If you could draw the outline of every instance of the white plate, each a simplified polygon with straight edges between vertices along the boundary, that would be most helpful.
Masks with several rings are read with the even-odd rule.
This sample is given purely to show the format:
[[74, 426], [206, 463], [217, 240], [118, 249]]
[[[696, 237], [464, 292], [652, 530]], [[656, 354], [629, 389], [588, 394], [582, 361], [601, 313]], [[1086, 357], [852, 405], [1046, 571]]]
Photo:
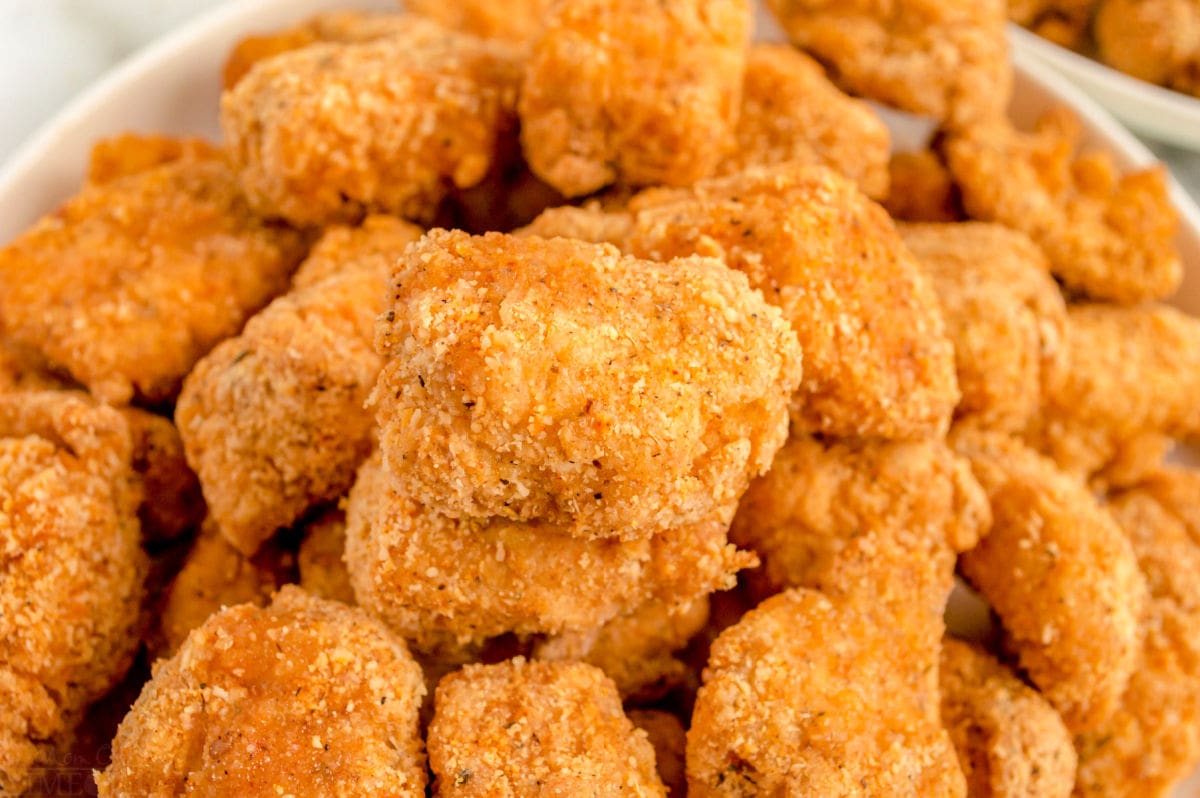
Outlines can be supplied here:
[[1052, 43], [1015, 25], [1010, 25], [1010, 38], [1016, 58], [1024, 62], [1035, 60], [1045, 63], [1066, 76], [1130, 127], [1148, 137], [1200, 152], [1200, 100], [1129, 76], [1098, 61]]
[[[192, 22], [119, 66], [39, 131], [0, 172], [0, 243], [6, 242], [76, 191], [85, 171], [91, 144], [99, 138], [129, 130], [218, 137], [217, 116], [220, 70], [230, 46], [247, 33], [278, 28], [325, 9], [350, 7], [389, 10], [396, 7], [394, 0], [243, 0], [232, 2]], [[1081, 117], [1086, 144], [1111, 150], [1121, 170], [1139, 169], [1157, 162], [1147, 149], [1101, 109], [1055, 73], [1017, 51], [1017, 94], [1010, 113], [1019, 125], [1029, 125], [1043, 112], [1054, 105], [1068, 105]], [[1179, 240], [1187, 275], [1176, 304], [1200, 316], [1200, 210], [1177, 185], [1172, 193], [1183, 218]], [[899, 149], [921, 146], [931, 127], [913, 118], [885, 113]], [[760, 13], [759, 38], [779, 38], [778, 29]], [[1178, 794], [1178, 798], [1200, 796], [1200, 782]]]

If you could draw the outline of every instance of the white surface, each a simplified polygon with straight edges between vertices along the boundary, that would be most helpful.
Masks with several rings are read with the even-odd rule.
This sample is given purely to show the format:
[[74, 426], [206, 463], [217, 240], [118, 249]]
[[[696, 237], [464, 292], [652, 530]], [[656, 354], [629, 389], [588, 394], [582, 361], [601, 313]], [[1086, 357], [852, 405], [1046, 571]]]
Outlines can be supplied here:
[[[178, 30], [120, 66], [63, 111], [0, 170], [0, 242], [6, 241], [75, 191], [84, 170], [89, 146], [98, 137], [129, 129], [215, 136], [220, 67], [230, 46], [247, 32], [275, 28], [329, 7], [394, 8], [394, 0], [243, 0], [231, 3]], [[1140, 142], [1062, 78], [1036, 61], [1022, 58], [1018, 62], [1017, 99], [1011, 112], [1018, 124], [1028, 124], [1052, 104], [1071, 105], [1084, 123], [1086, 143], [1110, 149], [1122, 169], [1135, 169], [1154, 162], [1154, 156]], [[1180, 241], [1188, 274], [1178, 305], [1200, 314], [1200, 212], [1179, 188], [1175, 197], [1186, 217]], [[889, 114], [899, 146], [916, 146], [929, 127]], [[1181, 798], [1200, 796], [1200, 781], [1176, 793]]]

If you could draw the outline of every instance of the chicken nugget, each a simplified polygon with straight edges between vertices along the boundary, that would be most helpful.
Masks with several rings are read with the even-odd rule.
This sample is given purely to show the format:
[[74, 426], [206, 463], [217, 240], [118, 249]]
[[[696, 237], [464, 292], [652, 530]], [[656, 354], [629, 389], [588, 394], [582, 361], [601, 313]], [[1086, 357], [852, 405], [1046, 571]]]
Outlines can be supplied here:
[[971, 461], [975, 475], [988, 494], [992, 506], [993, 526], [977, 547], [959, 557], [959, 571], [985, 598], [999, 617], [1008, 647], [1013, 651], [1020, 667], [1062, 716], [1073, 735], [1101, 727], [1115, 709], [1137, 663], [1139, 621], [1147, 590], [1128, 539], [1083, 483], [1058, 469], [1054, 464], [1006, 435], [960, 430], [955, 437], [956, 448]]
[[949, 136], [944, 146], [948, 164], [960, 189], [966, 210], [973, 219], [1000, 223], [1027, 234], [1045, 251], [1053, 272], [1068, 289], [1092, 299], [1129, 304], [1170, 296], [1180, 284], [1183, 268], [1174, 242], [1179, 218], [1168, 194], [1166, 168], [1159, 166], [1119, 176], [1108, 152], [1074, 154], [1079, 136], [1079, 122], [1064, 108], [1049, 111], [1030, 133], [1018, 131], [1005, 119]]
[[394, 488], [393, 479], [375, 455], [362, 467], [347, 506], [346, 559], [358, 603], [382, 619], [423, 653], [468, 644], [506, 633], [529, 634], [589, 630], [639, 608], [652, 599], [675, 606], [734, 585], [736, 571], [756, 563], [755, 557], [727, 544], [725, 523], [718, 519], [680, 526], [644, 539], [625, 542], [615, 539], [583, 540], [549, 524], [515, 522], [500, 518], [456, 521], [433, 513]]
[[425, 796], [426, 772], [416, 716], [426, 690], [422, 674], [403, 642], [362, 612], [286, 586], [266, 609], [244, 604], [221, 611], [190, 634], [177, 655], [159, 666], [120, 726], [113, 744], [112, 764], [96, 777], [100, 796], [201, 794], [219, 796], [271, 795], [320, 796], [355, 794]]
[[345, 515], [341, 510], [330, 509], [305, 526], [305, 535], [300, 545], [297, 557], [300, 586], [313, 595], [351, 605], [356, 602], [348, 571], [344, 561], [346, 530]]
[[527, 225], [512, 233], [520, 237], [567, 238], [597, 244], [608, 243], [625, 250], [633, 228], [633, 216], [626, 212], [604, 210], [597, 201], [591, 201], [579, 207], [568, 205], [550, 208], [541, 213]]
[[[1063, 469], [1087, 478], [1114, 461], [1129, 461], [1130, 451], [1162, 437], [1190, 437], [1200, 433], [1200, 343], [1200, 321], [1167, 306], [1150, 305], [1128, 308], [1096, 303], [1069, 305], [1067, 320], [1067, 374], [1059, 387], [1048, 394], [1042, 412], [1027, 434], [1030, 443], [1056, 461]], [[1162, 450], [1151, 448], [1151, 457]]]
[[457, 518], [495, 518], [544, 522], [578, 537], [646, 538], [657, 531], [702, 521], [733, 505], [752, 477], [766, 470], [787, 432], [787, 404], [800, 376], [800, 351], [780, 312], [749, 287], [745, 277], [706, 257], [654, 263], [621, 256], [614, 248], [576, 241], [434, 231], [409, 248], [394, 270], [392, 306], [377, 328], [376, 349], [388, 359], [373, 393], [385, 466], [403, 495], [431, 511]]
[[1008, 15], [1010, 20], [1061, 46], [1073, 49], [1080, 49], [1085, 43], [1094, 12], [1099, 4], [1099, 0], [1008, 0]]
[[395, 217], [377, 214], [366, 217], [359, 226], [332, 225], [324, 229], [321, 236], [295, 273], [292, 283], [293, 289], [308, 288], [330, 277], [352, 271], [373, 271], [386, 280], [395, 261], [402, 255], [409, 244], [419, 239], [425, 233], [421, 228]]
[[127, 133], [98, 141], [92, 148], [90, 155], [87, 182], [91, 184], [100, 184], [143, 172], [156, 167], [175, 162], [195, 163], [222, 158], [220, 148], [202, 139], [191, 137], [178, 138], [164, 135]]
[[283, 218], [301, 226], [355, 220], [370, 212], [390, 213], [418, 221], [431, 220], [450, 186], [465, 188], [484, 180], [497, 153], [498, 142], [515, 124], [515, 106], [520, 67], [516, 53], [502, 44], [446, 31], [434, 38], [423, 33], [395, 35], [364, 42], [316, 44], [262, 61], [222, 97], [221, 124], [225, 141], [250, 205], [261, 215]]
[[645, 731], [651, 744], [654, 748], [657, 771], [669, 794], [673, 796], [685, 796], [687, 787], [685, 765], [686, 732], [680, 720], [674, 715], [666, 711], [653, 709], [631, 709], [627, 713], [630, 720], [638, 728]]
[[195, 528], [205, 516], [206, 510], [198, 479], [187, 463], [182, 440], [177, 429], [169, 419], [138, 408], [128, 407], [121, 410], [130, 430], [133, 445], [132, 468], [140, 476], [143, 500], [138, 512], [144, 539], [153, 542], [172, 540]]
[[583, 663], [531, 662], [518, 658], [494, 665], [470, 665], [441, 679], [436, 691], [434, 716], [428, 731], [429, 759], [439, 797], [512, 795], [517, 796], [666, 796], [666, 791], [656, 771], [654, 752], [645, 732], [635, 727], [624, 713], [615, 686], [599, 669]]
[[1160, 467], [1150, 474], [1143, 475], [1136, 486], [1141, 492], [1149, 495], [1168, 512], [1182, 523], [1196, 545], [1200, 547], [1200, 471], [1174, 467]]
[[85, 708], [119, 682], [132, 661], [140, 633], [139, 614], [147, 563], [141, 550], [129, 462], [131, 446], [127, 427], [118, 412], [71, 395], [53, 394], [11, 394], [0, 396], [0, 735], [0, 794], [20, 795], [31, 786], [34, 767], [47, 763], [57, 750], [67, 744]]
[[649, 190], [630, 203], [636, 224], [628, 246], [633, 255], [660, 260], [694, 254], [720, 257], [744, 274], [792, 324], [804, 354], [804, 380], [792, 406], [793, 423], [799, 430], [845, 437], [923, 438], [944, 433], [959, 397], [954, 374], [954, 355], [932, 284], [903, 243], [889, 217], [849, 181], [824, 168], [790, 164], [701, 183], [691, 190]]
[[750, 3], [745, 0], [670, 0], [649, 4], [636, 0], [578, 0], [553, 4], [544, 15], [541, 29], [531, 42], [519, 104], [523, 152], [534, 173], [568, 197], [583, 196], [617, 182], [632, 185], [686, 185], [711, 174], [734, 144], [751, 23]]
[[932, 116], [953, 128], [1004, 116], [1012, 88], [1012, 74], [1005, 31], [1005, 0], [838, 0], [769, 0], [768, 4], [794, 44], [808, 51], [828, 67], [834, 80], [847, 91], [914, 113]]
[[1094, 32], [1101, 60], [1110, 65], [1137, 78], [1200, 97], [1200, 4], [1192, 0], [1102, 0], [1095, 19]]
[[407, 11], [427, 17], [446, 27], [486, 38], [498, 38], [520, 44], [528, 42], [539, 32], [554, 0], [508, 0], [503, 3], [497, 3], [493, 0], [404, 0]]
[[940, 663], [941, 718], [954, 742], [960, 764], [967, 779], [968, 794], [976, 798], [1069, 798], [1075, 782], [1077, 759], [1072, 739], [1059, 715], [1046, 700], [980, 647], [948, 637], [944, 642]]
[[891, 216], [898, 221], [940, 223], [958, 222], [965, 218], [959, 191], [946, 167], [935, 153], [929, 150], [897, 153], [891, 156], [888, 167], [889, 175], [889, 191], [882, 204]]
[[851, 180], [867, 195], [877, 200], [887, 195], [890, 136], [888, 128], [867, 103], [846, 96], [827, 79], [821, 65], [788, 45], [756, 44], [748, 52], [741, 110], [735, 133], [737, 145], [718, 165], [716, 175], [730, 175], [754, 167], [767, 167], [792, 161], [827, 166]]
[[899, 227], [905, 243], [932, 277], [955, 350], [958, 382], [962, 397], [955, 412], [956, 422], [1015, 432], [1022, 431], [1041, 406], [1043, 397], [1056, 388], [1065, 376], [1066, 307], [1057, 285], [1050, 276], [1044, 255], [1027, 236], [1000, 226], [981, 223], [903, 225]]
[[293, 231], [267, 224], [251, 216], [228, 166], [221, 160], [194, 162], [181, 160], [98, 185], [87, 186], [57, 211], [45, 217], [0, 252], [0, 325], [16, 344], [37, 352], [52, 368], [64, 370], [101, 400], [122, 405], [135, 398], [152, 403], [171, 400], [194, 363], [220, 340], [236, 333], [247, 318], [286, 288], [289, 275], [303, 254], [303, 238]]

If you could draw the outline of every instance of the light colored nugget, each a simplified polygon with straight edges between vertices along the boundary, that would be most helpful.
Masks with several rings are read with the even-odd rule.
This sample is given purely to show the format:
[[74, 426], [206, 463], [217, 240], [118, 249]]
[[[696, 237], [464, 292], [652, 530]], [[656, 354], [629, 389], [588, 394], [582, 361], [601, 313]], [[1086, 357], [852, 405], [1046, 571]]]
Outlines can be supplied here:
[[951, 172], [960, 188], [965, 209], [971, 218], [1000, 223], [1027, 234], [1045, 251], [1053, 272], [1067, 289], [1093, 299], [1129, 304], [1170, 296], [1179, 285], [1183, 269], [1174, 243], [1179, 217], [1168, 195], [1166, 170], [1162, 165], [1120, 176], [1107, 152], [1075, 154], [1080, 134], [1078, 119], [1062, 107], [1046, 114], [1030, 132], [1017, 131], [1007, 119], [981, 125], [947, 139], [944, 147]]
[[1195, 0], [1104, 0], [1100, 3], [1093, 28], [1100, 58], [1108, 64], [1137, 78], [1200, 97], [1200, 3]]
[[323, 281], [327, 278], [350, 272], [373, 271], [386, 280], [396, 260], [402, 255], [409, 244], [419, 239], [425, 233], [422, 229], [399, 218], [383, 215], [369, 215], [358, 226], [334, 225], [327, 227], [295, 273], [292, 283], [293, 289], [307, 288]]
[[807, 436], [795, 436], [780, 450], [769, 473], [755, 481], [742, 499], [729, 533], [732, 541], [759, 554], [763, 564], [748, 580], [762, 597], [792, 586], [815, 587], [838, 567], [838, 562], [863, 534], [877, 530], [900, 530], [929, 538], [931, 547], [952, 571], [953, 553], [972, 548], [991, 523], [987, 497], [966, 463], [941, 441], [906, 443], [850, 442], [827, 443]]
[[1012, 74], [1005, 31], [1006, 3], [1002, 0], [769, 0], [768, 4], [794, 43], [826, 64], [834, 78], [845, 90], [913, 113], [932, 116], [953, 128], [985, 120], [1003, 117], [1012, 89]]
[[71, 395], [53, 394], [0, 395], [0, 734], [0, 794], [20, 795], [31, 786], [34, 767], [50, 763], [57, 750], [68, 742], [86, 707], [119, 682], [132, 661], [139, 638], [139, 612], [147, 563], [139, 544], [135, 494], [129, 490], [131, 444], [127, 427], [118, 412]]
[[226, 539], [248, 557], [278, 529], [292, 524], [312, 506], [342, 497], [353, 482], [355, 471], [373, 448], [372, 414], [364, 407], [383, 362], [371, 346], [375, 317], [383, 308], [386, 295], [385, 259], [363, 263], [340, 274], [284, 295], [248, 322], [241, 335], [223, 342], [199, 363], [187, 379], [175, 412], [188, 460], [197, 473], [210, 512]]
[[754, 557], [727, 544], [725, 522], [710, 520], [669, 529], [649, 538], [625, 542], [614, 539], [583, 540], [549, 524], [530, 524], [502, 519], [454, 521], [424, 509], [394, 488], [394, 480], [375, 456], [363, 466], [347, 503], [346, 559], [357, 601], [424, 652], [465, 645], [509, 632], [520, 634], [555, 633], [593, 629], [654, 599], [674, 606], [734, 585], [736, 572], [757, 562]]
[[1100, 0], [1008, 0], [1008, 14], [1010, 19], [1060, 46], [1077, 49], [1084, 45], [1095, 10]]
[[722, 633], [713, 644], [686, 741], [689, 796], [816, 795], [966, 796], [965, 782], [949, 737], [938, 716], [937, 671], [942, 626], [941, 613], [953, 579], [951, 561], [932, 570], [922, 563], [923, 553], [888, 535], [866, 535], [820, 591], [794, 587], [767, 600]]
[[[1149, 587], [1150, 598], [1141, 617], [1142, 641], [1139, 661], [1115, 714], [1101, 727], [1076, 739], [1080, 757], [1080, 772], [1075, 793], [1082, 798], [1115, 798], [1128, 795], [1164, 796], [1200, 762], [1200, 603], [1195, 592], [1200, 580], [1200, 547], [1170, 507], [1159, 502], [1153, 492], [1137, 488], [1117, 495], [1111, 504], [1114, 515], [1130, 538]], [[1200, 494], [1190, 495], [1192, 509], [1200, 505]]]
[[804, 354], [804, 380], [792, 404], [793, 422], [799, 430], [848, 437], [922, 438], [944, 433], [959, 397], [954, 374], [954, 354], [931, 281], [905, 246], [885, 212], [857, 190], [851, 182], [822, 167], [788, 164], [703, 183], [688, 191], [649, 190], [630, 203], [636, 224], [628, 245], [634, 255], [662, 260], [692, 254], [720, 257], [739, 272], [790, 320]]
[[356, 602], [348, 571], [344, 561], [346, 526], [344, 513], [339, 510], [328, 510], [306, 526], [305, 535], [300, 545], [297, 557], [300, 586], [313, 595], [351, 605]]
[[1049, 393], [1040, 417], [1028, 434], [1028, 440], [1066, 470], [1087, 478], [1114, 461], [1129, 460], [1128, 449], [1141, 447], [1150, 436], [1190, 437], [1200, 433], [1200, 328], [1198, 320], [1172, 308], [1156, 305], [1125, 308], [1099, 303], [1072, 305], [1068, 308], [1067, 343], [1067, 375], [1059, 388]]
[[687, 787], [685, 765], [686, 733], [682, 723], [676, 716], [666, 711], [653, 709], [629, 709], [627, 715], [636, 727], [646, 732], [649, 740], [655, 751], [656, 767], [661, 780], [671, 796], [685, 796]]
[[965, 217], [958, 190], [947, 168], [936, 154], [928, 150], [894, 153], [889, 160], [889, 191], [882, 204], [891, 216], [898, 221], [938, 223], [961, 222]]
[[221, 611], [188, 636], [178, 654], [159, 666], [119, 728], [112, 749], [112, 763], [96, 777], [100, 796], [172, 796], [189, 792], [212, 796], [280, 795], [309, 796], [350, 795], [425, 796], [426, 772], [416, 716], [426, 690], [422, 673], [402, 642], [377, 621], [355, 609], [309, 596], [297, 587], [285, 587], [266, 609], [244, 604]]
[[302, 256], [302, 238], [296, 233], [252, 217], [228, 165], [218, 159], [199, 162], [179, 161], [96, 186], [89, 186], [0, 251], [0, 316], [4, 332], [17, 344], [37, 352], [50, 366], [67, 372], [101, 400], [121, 405], [136, 397], [148, 402], [170, 401], [194, 363], [219, 341], [236, 333], [248, 317], [285, 289], [289, 275]]
[[656, 771], [654, 752], [645, 732], [636, 728], [624, 713], [615, 686], [598, 668], [580, 663], [529, 662], [518, 658], [494, 665], [470, 665], [441, 679], [436, 692], [434, 716], [428, 731], [428, 750], [436, 794], [445, 798], [480, 796], [518, 796], [554, 798], [573, 796], [666, 796], [666, 791]]
[[485, 38], [499, 38], [519, 44], [528, 42], [539, 32], [554, 0], [509, 0], [503, 3], [497, 3], [493, 0], [406, 0], [405, 7], [408, 11], [425, 16], [448, 28], [459, 30]]
[[499, 140], [515, 125], [515, 106], [520, 67], [516, 54], [502, 44], [446, 31], [434, 39], [423, 34], [390, 36], [365, 42], [316, 44], [262, 61], [222, 97], [221, 124], [227, 148], [251, 206], [259, 213], [307, 226], [354, 220], [370, 212], [390, 213], [419, 221], [431, 219], [451, 186], [466, 188], [484, 180], [496, 154]]
[[1007, 643], [1022, 671], [1059, 712], [1073, 735], [1100, 728], [1113, 713], [1137, 663], [1140, 617], [1147, 592], [1132, 547], [1112, 517], [1082, 483], [1014, 439], [1000, 434], [963, 431], [956, 436], [955, 447], [969, 459], [992, 504], [993, 526], [978, 546], [959, 558], [959, 571], [986, 599], [1000, 619]]
[[1015, 432], [1022, 431], [1041, 406], [1044, 397], [1057, 387], [1065, 375], [1066, 306], [1058, 287], [1050, 275], [1044, 255], [1028, 237], [998, 225], [967, 223], [938, 225], [901, 225], [900, 230], [906, 244], [931, 276], [941, 304], [948, 332], [955, 348], [958, 383], [962, 396], [955, 412], [956, 422]]
[[387, 360], [373, 394], [384, 462], [399, 490], [430, 511], [458, 518], [497, 518], [554, 524], [560, 532], [586, 538], [646, 538], [657, 531], [703, 521], [732, 506], [752, 477], [766, 470], [787, 433], [787, 404], [801, 374], [799, 347], [781, 314], [748, 286], [745, 277], [706, 257], [655, 263], [621, 256], [616, 249], [577, 241], [433, 231], [409, 249], [394, 269], [392, 305], [377, 328], [376, 348]]
[[93, 145], [90, 155], [87, 179], [88, 184], [106, 183], [167, 164], [181, 161], [193, 163], [220, 158], [220, 148], [202, 139], [190, 137], [179, 138], [163, 135], [126, 133], [102, 140]]
[[942, 720], [952, 737], [972, 798], [1069, 798], [1075, 782], [1077, 759], [1072, 739], [1057, 711], [1035, 690], [1026, 685], [1011, 670], [978, 646], [950, 638], [944, 640], [939, 673]]
[[544, 16], [542, 28], [532, 41], [519, 102], [522, 147], [533, 173], [568, 197], [586, 195], [617, 182], [632, 185], [686, 185], [711, 174], [734, 143], [752, 14], [748, 0], [667, 0], [649, 5], [639, 0], [576, 0], [553, 4]]
[[887, 126], [866, 102], [846, 96], [827, 79], [822, 65], [788, 45], [755, 44], [748, 51], [741, 109], [735, 133], [737, 145], [718, 165], [717, 175], [730, 175], [752, 167], [767, 167], [791, 161], [827, 166], [851, 180], [867, 195], [877, 200], [887, 195], [890, 136]]

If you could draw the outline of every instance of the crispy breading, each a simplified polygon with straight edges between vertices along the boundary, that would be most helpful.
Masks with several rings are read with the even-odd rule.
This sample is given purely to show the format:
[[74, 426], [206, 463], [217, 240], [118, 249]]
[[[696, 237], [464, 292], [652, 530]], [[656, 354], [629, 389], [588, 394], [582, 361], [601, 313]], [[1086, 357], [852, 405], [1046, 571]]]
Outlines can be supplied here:
[[362, 42], [316, 44], [262, 61], [222, 98], [221, 123], [227, 147], [251, 206], [259, 213], [306, 226], [354, 220], [370, 212], [390, 213], [419, 221], [431, 219], [450, 186], [468, 187], [485, 179], [502, 138], [515, 123], [515, 103], [521, 68], [516, 53], [505, 45], [447, 31], [433, 37], [419, 31]]
[[956, 422], [1015, 432], [1022, 431], [1041, 406], [1043, 397], [1058, 387], [1065, 375], [1066, 305], [1041, 250], [1026, 236], [1001, 226], [981, 223], [901, 225], [903, 240], [932, 278], [955, 351], [958, 382], [962, 397], [955, 411]]
[[1008, 15], [1011, 20], [1028, 28], [1039, 35], [1061, 46], [1076, 49], [1084, 45], [1093, 14], [1100, 0], [1008, 0]]
[[446, 27], [467, 32], [485, 38], [498, 38], [518, 43], [528, 42], [540, 31], [544, 20], [552, 5], [554, 0], [507, 0], [503, 3], [497, 3], [493, 0], [405, 0], [405, 7], [408, 11], [430, 18]]
[[532, 658], [551, 661], [580, 661], [595, 665], [613, 680], [624, 700], [644, 703], [655, 700], [683, 681], [686, 666], [673, 655], [684, 648], [692, 637], [706, 626], [709, 616], [708, 596], [677, 605], [653, 600], [594, 629], [569, 632], [547, 638], [535, 644], [531, 653]]
[[927, 150], [912, 152], [903, 152], [892, 155], [889, 162], [889, 191], [882, 204], [891, 216], [898, 221], [940, 223], [958, 222], [965, 218], [958, 189], [946, 167], [934, 152]]
[[792, 405], [793, 423], [802, 431], [849, 437], [921, 438], [944, 433], [958, 399], [952, 343], [946, 336], [938, 302], [930, 280], [906, 248], [888, 216], [849, 181], [822, 167], [787, 164], [702, 183], [690, 190], [648, 190], [630, 204], [636, 224], [628, 247], [635, 255], [659, 260], [694, 254], [720, 257], [744, 274], [792, 323], [804, 354], [804, 381]]
[[222, 156], [220, 148], [203, 139], [192, 137], [179, 138], [156, 134], [127, 133], [98, 141], [92, 148], [89, 159], [87, 182], [91, 184], [108, 183], [120, 178], [146, 171], [165, 164], [179, 162], [194, 163], [218, 159]]
[[768, 4], [793, 42], [826, 64], [834, 78], [845, 90], [917, 114], [930, 115], [954, 128], [1003, 117], [1012, 89], [1012, 74], [1005, 31], [1005, 0], [769, 0]]
[[1093, 29], [1100, 58], [1109, 65], [1140, 79], [1200, 97], [1200, 4], [1192, 0], [1104, 0], [1099, 5]]
[[419, 239], [425, 233], [421, 228], [395, 217], [375, 214], [366, 217], [359, 226], [333, 225], [326, 228], [294, 275], [292, 283], [293, 289], [307, 288], [333, 276], [354, 271], [374, 271], [386, 280], [395, 261], [402, 255], [409, 244]]
[[632, 185], [686, 185], [711, 174], [734, 143], [751, 22], [749, 0], [664, 0], [651, 4], [635, 0], [576, 0], [552, 4], [543, 17], [542, 27], [531, 42], [519, 104], [523, 152], [534, 173], [568, 197], [586, 195], [617, 182]]
[[264, 545], [253, 558], [248, 558], [227, 542], [211, 519], [206, 519], [180, 570], [166, 592], [164, 602], [158, 614], [159, 630], [151, 650], [156, 656], [169, 657], [177, 651], [192, 630], [200, 626], [210, 617], [225, 607], [246, 603], [262, 607], [269, 603], [274, 592], [285, 584], [295, 581], [295, 557], [273, 544]]
[[68, 742], [84, 709], [120, 680], [131, 662], [140, 637], [139, 613], [147, 562], [141, 549], [129, 461], [131, 446], [127, 427], [118, 412], [68, 394], [11, 394], [0, 396], [0, 761], [0, 793], [19, 796], [31, 785], [32, 769]]
[[1128, 308], [1096, 303], [1072, 305], [1068, 307], [1066, 377], [1059, 388], [1049, 393], [1040, 417], [1027, 436], [1032, 444], [1055, 460], [1063, 468], [1086, 478], [1115, 460], [1130, 459], [1126, 451], [1146, 441], [1146, 435], [1186, 437], [1200, 432], [1200, 332], [1199, 320], [1167, 306], [1150, 305]]
[[113, 743], [112, 764], [96, 777], [100, 796], [175, 795], [188, 791], [215, 796], [273, 795], [318, 796], [353, 794], [425, 796], [426, 773], [416, 715], [426, 690], [422, 674], [401, 640], [359, 610], [312, 597], [295, 587], [284, 587], [267, 609], [245, 604], [221, 611], [192, 633], [175, 656], [158, 667], [120, 727]]
[[579, 207], [567, 205], [550, 208], [542, 212], [531, 223], [513, 232], [515, 236], [550, 238], [561, 237], [598, 244], [607, 243], [624, 250], [633, 228], [633, 216], [626, 212], [604, 210], [597, 201], [590, 201]]
[[129, 427], [133, 446], [131, 463], [135, 473], [139, 475], [142, 487], [143, 500], [138, 512], [145, 540], [156, 542], [173, 539], [196, 527], [204, 517], [206, 510], [197, 477], [187, 464], [183, 444], [178, 431], [169, 419], [138, 408], [128, 407], [120, 411]]
[[636, 728], [624, 714], [615, 686], [598, 668], [581, 663], [528, 662], [518, 658], [494, 665], [470, 665], [443, 678], [436, 689], [434, 716], [428, 731], [429, 758], [437, 794], [446, 798], [507, 795], [520, 796], [630, 795], [665, 798], [666, 792], [655, 769], [654, 751], [644, 731]]
[[736, 147], [718, 164], [716, 175], [730, 175], [752, 167], [767, 167], [791, 161], [827, 166], [853, 181], [867, 195], [878, 200], [888, 193], [889, 129], [867, 103], [846, 96], [827, 79], [821, 65], [788, 45], [755, 44], [748, 50], [741, 111], [735, 131]]
[[[1141, 618], [1142, 640], [1139, 661], [1114, 717], [1093, 732], [1077, 738], [1081, 769], [1075, 795], [1085, 798], [1133, 795], [1164, 796], [1200, 762], [1200, 605], [1195, 588], [1200, 582], [1200, 548], [1182, 521], [1150, 491], [1136, 488], [1112, 498], [1111, 509], [1131, 541], [1151, 594]], [[1188, 500], [1193, 510], [1200, 505], [1200, 495], [1192, 494]]]
[[961, 192], [966, 211], [972, 218], [1000, 223], [1028, 234], [1046, 253], [1053, 272], [1068, 289], [1093, 299], [1129, 304], [1170, 296], [1179, 285], [1183, 268], [1174, 242], [1179, 218], [1168, 194], [1166, 169], [1162, 165], [1119, 176], [1108, 152], [1075, 153], [1080, 134], [1079, 122], [1066, 108], [1057, 108], [1044, 115], [1031, 132], [1017, 131], [1007, 119], [977, 126], [945, 140], [947, 161]]
[[974, 798], [1070, 798], [1076, 775], [1077, 759], [1072, 739], [1060, 716], [1046, 700], [1019, 679], [1015, 673], [977, 646], [947, 637], [944, 641], [940, 664], [941, 717], [955, 745], [968, 786], [968, 794]]
[[959, 558], [959, 571], [988, 601], [1003, 625], [1006, 645], [1013, 651], [1020, 668], [1063, 717], [1073, 735], [1100, 727], [1115, 709], [1137, 663], [1140, 617], [1147, 590], [1129, 540], [1084, 484], [1015, 439], [1001, 434], [961, 430], [955, 437], [955, 446], [969, 461], [992, 504], [993, 526], [978, 546]]
[[968, 464], [941, 441], [906, 443], [853, 442], [826, 443], [806, 436], [794, 436], [779, 452], [769, 473], [755, 481], [742, 499], [729, 533], [732, 541], [759, 554], [764, 566], [750, 574], [750, 582], [761, 597], [792, 586], [815, 587], [837, 568], [840, 559], [863, 534], [883, 530], [903, 531], [928, 538], [933, 551], [945, 550], [939, 556], [951, 563], [953, 553], [972, 548], [991, 523], [988, 502]]
[[434, 231], [409, 248], [392, 273], [392, 306], [377, 328], [376, 349], [388, 359], [373, 393], [384, 461], [398, 489], [431, 511], [459, 518], [490, 516], [555, 524], [560, 531], [583, 537], [645, 538], [658, 530], [706, 520], [736, 501], [752, 477], [766, 470], [787, 432], [787, 403], [800, 378], [800, 351], [782, 315], [748, 287], [745, 277], [708, 258], [688, 258], [658, 264], [622, 256], [613, 248], [564, 239], [517, 238], [500, 234], [472, 237], [460, 232]]
[[630, 720], [640, 729], [645, 731], [655, 751], [656, 769], [670, 796], [685, 796], [687, 787], [685, 765], [686, 732], [680, 720], [674, 715], [662, 710], [650, 709], [631, 709], [627, 713]]
[[184, 384], [175, 412], [189, 462], [198, 474], [209, 510], [226, 539], [248, 557], [279, 528], [291, 525], [314, 505], [342, 497], [353, 482], [356, 469], [373, 448], [372, 414], [364, 407], [383, 362], [371, 347], [375, 320], [384, 307], [386, 258], [375, 258], [332, 277], [281, 297], [248, 322], [241, 335], [222, 343], [199, 362]]
[[313, 595], [351, 605], [356, 603], [348, 571], [343, 558], [346, 536], [346, 525], [344, 513], [339, 510], [328, 510], [305, 526], [305, 535], [300, 545], [297, 558], [300, 586]]
[[502, 519], [454, 521], [426, 510], [395, 489], [393, 478], [374, 455], [361, 469], [347, 505], [346, 560], [358, 603], [376, 615], [423, 653], [468, 644], [509, 632], [520, 634], [553, 633], [593, 629], [654, 599], [674, 606], [733, 585], [735, 572], [756, 562], [754, 557], [727, 544], [726, 525], [719, 518], [673, 528], [646, 539], [624, 542], [615, 539], [583, 540], [549, 524], [530, 524]]

